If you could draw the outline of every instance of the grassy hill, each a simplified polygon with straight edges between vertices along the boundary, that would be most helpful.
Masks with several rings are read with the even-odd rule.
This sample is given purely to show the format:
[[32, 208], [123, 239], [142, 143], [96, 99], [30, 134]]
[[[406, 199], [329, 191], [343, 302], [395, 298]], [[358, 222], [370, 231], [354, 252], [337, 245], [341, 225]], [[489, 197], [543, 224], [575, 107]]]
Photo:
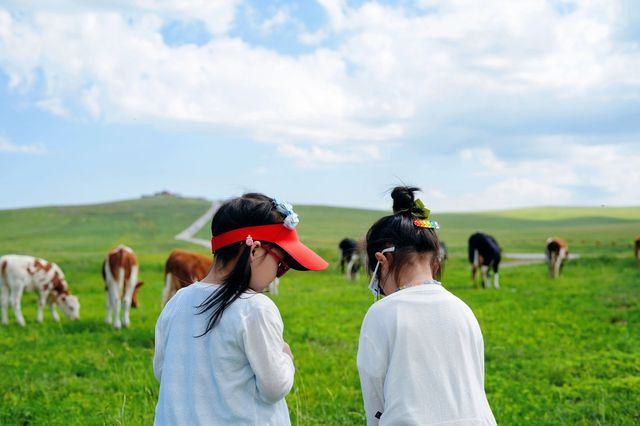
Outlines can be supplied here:
[[[640, 419], [640, 273], [631, 257], [629, 242], [640, 233], [640, 208], [620, 209], [532, 209], [466, 214], [433, 214], [442, 223], [442, 236], [453, 252], [443, 280], [447, 288], [472, 307], [483, 329], [486, 349], [486, 390], [499, 424], [637, 424]], [[172, 248], [181, 247], [206, 253], [208, 249], [175, 241], [172, 237], [198, 217], [210, 206], [207, 200], [156, 197], [101, 205], [0, 211], [0, 253], [28, 253], [60, 263], [81, 303], [81, 321], [53, 323], [46, 312], [44, 324], [35, 323], [35, 297], [29, 293], [22, 301], [28, 327], [18, 328], [10, 311], [11, 325], [0, 327], [0, 424], [152, 424], [158, 388], [151, 367], [154, 322], [159, 312], [164, 260]], [[383, 212], [300, 205], [300, 236], [333, 264], [322, 273], [290, 272], [281, 282], [281, 294], [274, 298], [285, 321], [285, 337], [294, 351], [297, 370], [295, 387], [287, 398], [293, 424], [364, 424], [355, 357], [360, 322], [372, 301], [363, 275], [357, 283], [346, 282], [336, 269], [337, 243], [344, 236], [359, 237]], [[560, 280], [549, 281], [544, 264], [504, 270], [501, 275], [502, 290], [478, 290], [469, 285], [465, 253], [467, 235], [478, 229], [494, 234], [506, 251], [542, 251], [544, 240], [552, 234], [568, 238], [573, 250], [590, 256], [568, 264]], [[140, 290], [140, 308], [132, 313], [132, 327], [116, 333], [104, 324], [104, 290], [99, 268], [106, 251], [120, 242], [132, 246], [139, 256], [144, 287]], [[209, 229], [202, 229], [199, 236], [209, 239]]]

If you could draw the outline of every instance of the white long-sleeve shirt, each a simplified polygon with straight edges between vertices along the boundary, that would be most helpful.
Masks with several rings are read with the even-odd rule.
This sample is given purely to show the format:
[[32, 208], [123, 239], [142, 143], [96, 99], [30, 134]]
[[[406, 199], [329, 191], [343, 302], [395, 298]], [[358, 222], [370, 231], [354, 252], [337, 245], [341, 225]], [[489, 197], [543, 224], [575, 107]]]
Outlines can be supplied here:
[[[484, 390], [484, 347], [480, 327], [471, 309], [462, 301], [437, 283], [406, 288], [390, 295], [372, 305], [365, 316], [361, 330], [357, 359], [363, 395], [367, 425], [445, 425], [449, 426], [492, 425], [496, 424]], [[378, 412], [382, 413], [379, 418], [375, 418]]]
[[220, 286], [215, 284], [195, 283], [177, 292], [166, 305], [157, 321], [155, 335], [154, 374], [161, 384], [155, 415], [155, 425], [290, 425], [288, 410], [284, 397], [292, 390], [295, 369], [291, 357], [283, 352], [283, 323], [277, 307], [266, 295], [249, 292], [245, 293], [227, 308], [214, 328], [203, 337], [194, 337], [204, 333], [210, 312], [199, 315], [194, 307], [198, 305]]

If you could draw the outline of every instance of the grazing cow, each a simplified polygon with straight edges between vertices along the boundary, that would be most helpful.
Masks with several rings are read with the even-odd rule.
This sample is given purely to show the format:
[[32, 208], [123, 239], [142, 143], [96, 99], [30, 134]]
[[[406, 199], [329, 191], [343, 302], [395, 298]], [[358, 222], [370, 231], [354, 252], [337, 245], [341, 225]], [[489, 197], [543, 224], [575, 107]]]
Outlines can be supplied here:
[[346, 278], [352, 281], [358, 280], [359, 276], [359, 271], [361, 267], [363, 257], [358, 242], [352, 239], [346, 238], [339, 242], [340, 258], [340, 267], [341, 273], [346, 273]]
[[635, 241], [635, 256], [637, 260], [638, 266], [640, 269], [640, 236], [638, 236]]
[[552, 237], [547, 240], [545, 252], [551, 278], [557, 278], [562, 270], [565, 262], [569, 256], [568, 244], [565, 240], [558, 238]]
[[437, 258], [437, 269], [434, 270], [434, 276], [437, 280], [441, 279], [444, 268], [445, 263], [448, 258], [448, 252], [446, 244], [442, 241], [439, 241], [439, 246]]
[[[105, 322], [110, 325], [112, 322], [115, 329], [119, 329], [123, 326], [127, 328], [130, 324], [130, 307], [138, 307], [137, 295], [140, 287], [144, 283], [138, 281], [138, 273], [139, 269], [136, 256], [132, 249], [124, 245], [119, 245], [107, 254], [102, 265], [102, 274], [105, 284], [106, 306], [106, 311]], [[122, 308], [122, 320], [119, 316]]]
[[501, 260], [501, 249], [496, 241], [492, 236], [478, 232], [470, 236], [468, 243], [468, 257], [471, 264], [471, 277], [472, 283], [476, 283], [476, 272], [480, 267], [482, 272], [482, 281], [485, 288], [489, 288], [489, 269], [492, 269], [494, 276], [493, 284], [495, 288], [499, 288], [499, 264]]
[[165, 284], [162, 295], [162, 305], [164, 306], [175, 294], [178, 290], [204, 278], [208, 273], [212, 266], [212, 257], [177, 249], [170, 253], [165, 265]]
[[68, 284], [62, 271], [59, 266], [46, 260], [24, 255], [7, 255], [0, 257], [0, 286], [1, 294], [2, 324], [8, 324], [8, 303], [10, 298], [13, 311], [18, 324], [22, 326], [26, 325], [21, 309], [21, 299], [24, 291], [34, 291], [38, 293], [38, 300], [37, 321], [41, 322], [43, 318], [43, 310], [45, 303], [50, 307], [52, 318], [56, 321], [60, 320], [55, 307], [56, 303], [70, 320], [75, 320], [79, 318], [80, 305], [77, 297], [70, 294]]

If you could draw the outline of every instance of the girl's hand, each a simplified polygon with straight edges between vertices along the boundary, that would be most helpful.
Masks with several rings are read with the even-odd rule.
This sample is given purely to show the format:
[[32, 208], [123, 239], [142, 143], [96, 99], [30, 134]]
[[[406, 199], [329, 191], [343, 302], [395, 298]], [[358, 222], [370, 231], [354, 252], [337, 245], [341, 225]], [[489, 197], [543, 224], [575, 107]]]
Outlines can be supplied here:
[[294, 358], [289, 345], [285, 342], [284, 341], [283, 352], [285, 353], [291, 357], [292, 359]]

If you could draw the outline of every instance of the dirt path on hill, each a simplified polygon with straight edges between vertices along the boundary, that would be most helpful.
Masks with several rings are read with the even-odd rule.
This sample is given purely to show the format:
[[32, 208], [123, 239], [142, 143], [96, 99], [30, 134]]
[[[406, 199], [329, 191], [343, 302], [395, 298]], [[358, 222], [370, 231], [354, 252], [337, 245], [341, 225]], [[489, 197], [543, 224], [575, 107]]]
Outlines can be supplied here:
[[213, 215], [216, 212], [220, 205], [220, 202], [214, 201], [208, 210], [200, 217], [194, 222], [181, 232], [174, 237], [177, 240], [186, 241], [206, 247], [210, 247], [211, 244], [209, 240], [200, 239], [193, 236], [207, 223], [210, 223]]
[[[534, 264], [546, 262], [546, 257], [544, 253], [503, 253], [502, 257], [505, 259], [500, 265], [501, 268], [506, 268], [515, 267]], [[577, 259], [581, 256], [578, 254], [570, 254], [569, 257], [570, 260]]]

